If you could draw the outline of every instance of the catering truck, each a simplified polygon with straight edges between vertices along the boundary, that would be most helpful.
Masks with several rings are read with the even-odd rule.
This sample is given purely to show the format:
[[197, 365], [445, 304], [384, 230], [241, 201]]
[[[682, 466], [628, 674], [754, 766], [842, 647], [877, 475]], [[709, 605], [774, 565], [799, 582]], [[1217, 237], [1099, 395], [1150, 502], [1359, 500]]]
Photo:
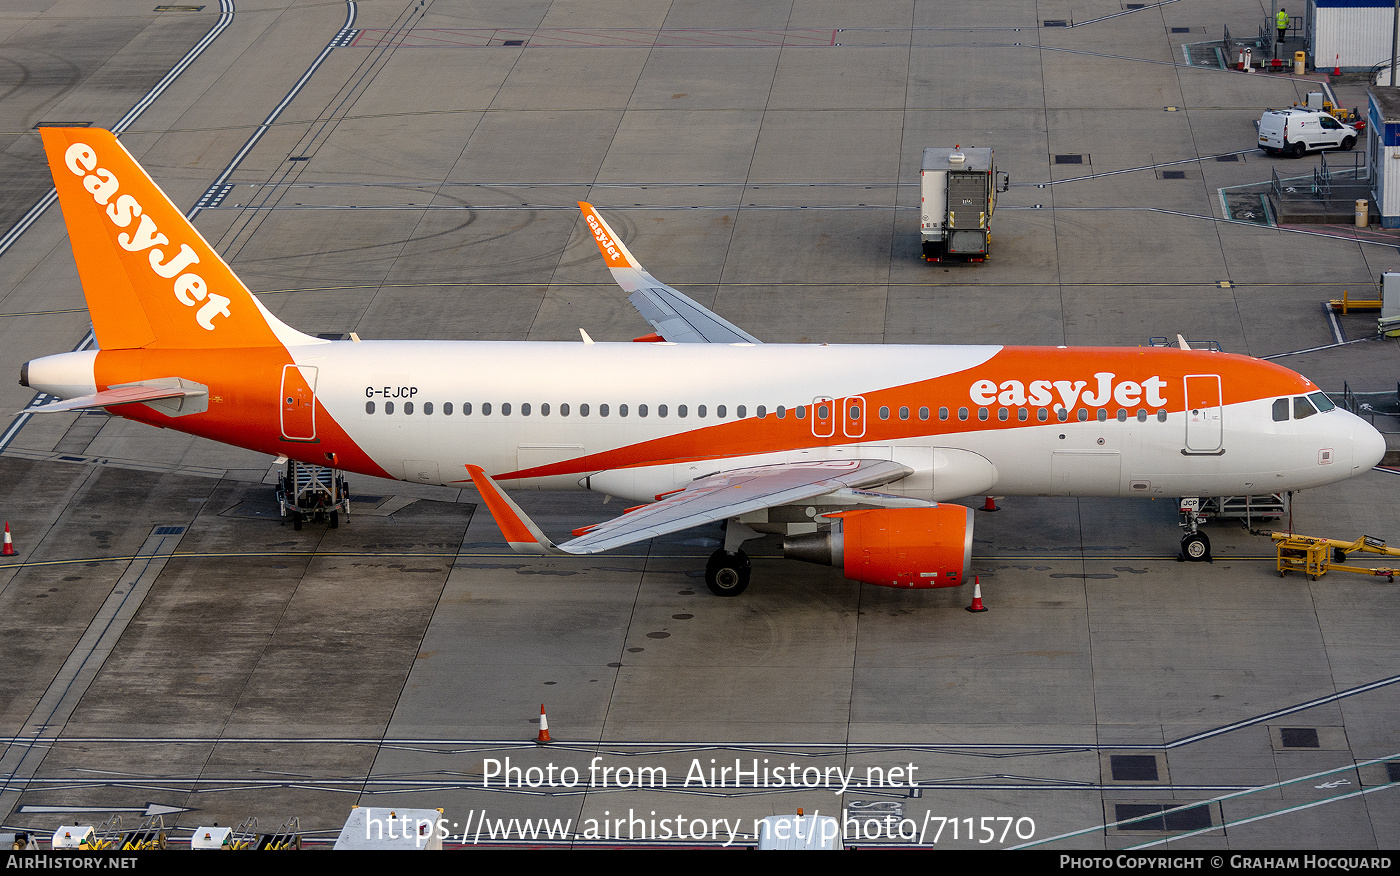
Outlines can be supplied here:
[[984, 261], [989, 249], [990, 222], [997, 194], [1008, 190], [1010, 177], [996, 171], [992, 148], [924, 148], [921, 173], [921, 233], [922, 251], [926, 261], [937, 262], [953, 258], [974, 261]]

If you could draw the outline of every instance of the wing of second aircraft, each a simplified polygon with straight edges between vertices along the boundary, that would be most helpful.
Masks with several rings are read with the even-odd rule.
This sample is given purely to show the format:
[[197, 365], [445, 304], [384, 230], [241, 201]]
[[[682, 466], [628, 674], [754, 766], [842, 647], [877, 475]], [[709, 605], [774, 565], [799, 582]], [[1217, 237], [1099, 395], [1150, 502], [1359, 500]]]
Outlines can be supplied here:
[[614, 232], [590, 204], [579, 202], [585, 220], [617, 284], [629, 294], [629, 301], [663, 340], [676, 343], [760, 343], [756, 338], [654, 277], [641, 266]]
[[520, 553], [592, 554], [770, 507], [798, 502], [842, 490], [867, 488], [891, 482], [909, 475], [912, 470], [903, 464], [887, 460], [861, 460], [857, 459], [769, 465], [728, 471], [696, 479], [682, 489], [586, 530], [582, 535], [556, 546], [479, 466], [467, 465], [470, 475], [511, 547]]

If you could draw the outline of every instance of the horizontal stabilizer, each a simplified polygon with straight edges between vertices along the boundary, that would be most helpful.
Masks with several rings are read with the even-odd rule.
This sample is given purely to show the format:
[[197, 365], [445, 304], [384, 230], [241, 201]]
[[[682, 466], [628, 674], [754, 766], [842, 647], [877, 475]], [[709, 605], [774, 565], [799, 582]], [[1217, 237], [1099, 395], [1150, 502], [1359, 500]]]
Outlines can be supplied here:
[[100, 408], [165, 399], [207, 395], [207, 390], [194, 388], [134, 385], [104, 390], [92, 395], [83, 396], [51, 403], [37, 407], [25, 409], [24, 413], [55, 413]]

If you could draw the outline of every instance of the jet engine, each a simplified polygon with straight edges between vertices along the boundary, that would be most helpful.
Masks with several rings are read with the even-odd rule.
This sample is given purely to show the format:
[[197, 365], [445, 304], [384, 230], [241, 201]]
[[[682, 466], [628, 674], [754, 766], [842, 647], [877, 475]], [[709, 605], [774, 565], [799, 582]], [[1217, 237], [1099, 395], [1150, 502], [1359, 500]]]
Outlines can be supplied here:
[[842, 567], [846, 578], [880, 586], [920, 589], [959, 586], [970, 575], [973, 526], [973, 509], [961, 505], [941, 504], [933, 507], [857, 510], [825, 515], [834, 522], [828, 531], [788, 538], [784, 544], [784, 555], [789, 558]]

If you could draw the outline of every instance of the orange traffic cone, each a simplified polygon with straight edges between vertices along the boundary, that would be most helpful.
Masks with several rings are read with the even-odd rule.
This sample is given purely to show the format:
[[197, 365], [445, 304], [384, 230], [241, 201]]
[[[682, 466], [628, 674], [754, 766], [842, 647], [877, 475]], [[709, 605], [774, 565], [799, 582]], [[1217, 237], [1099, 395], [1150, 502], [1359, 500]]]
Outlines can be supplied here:
[[972, 604], [966, 610], [973, 613], [984, 612], [988, 610], [983, 604], [980, 588], [980, 577], [974, 577], [974, 595]]
[[15, 555], [16, 551], [13, 545], [8, 521], [5, 522], [4, 528], [3, 551], [0, 551], [0, 555], [9, 556]]
[[541, 704], [539, 723], [539, 729], [535, 743], [542, 745], [550, 743], [552, 741], [549, 733], [547, 719], [544, 704]]
[[1334, 70], [1332, 74], [1334, 76], [1340, 76], [1341, 74], [1339, 63], [1339, 53], [1338, 53], [1334, 62]]
[[984, 505], [980, 510], [988, 512], [994, 512], [1000, 510], [998, 506], [995, 504], [994, 497], [988, 495], [985, 499]]

